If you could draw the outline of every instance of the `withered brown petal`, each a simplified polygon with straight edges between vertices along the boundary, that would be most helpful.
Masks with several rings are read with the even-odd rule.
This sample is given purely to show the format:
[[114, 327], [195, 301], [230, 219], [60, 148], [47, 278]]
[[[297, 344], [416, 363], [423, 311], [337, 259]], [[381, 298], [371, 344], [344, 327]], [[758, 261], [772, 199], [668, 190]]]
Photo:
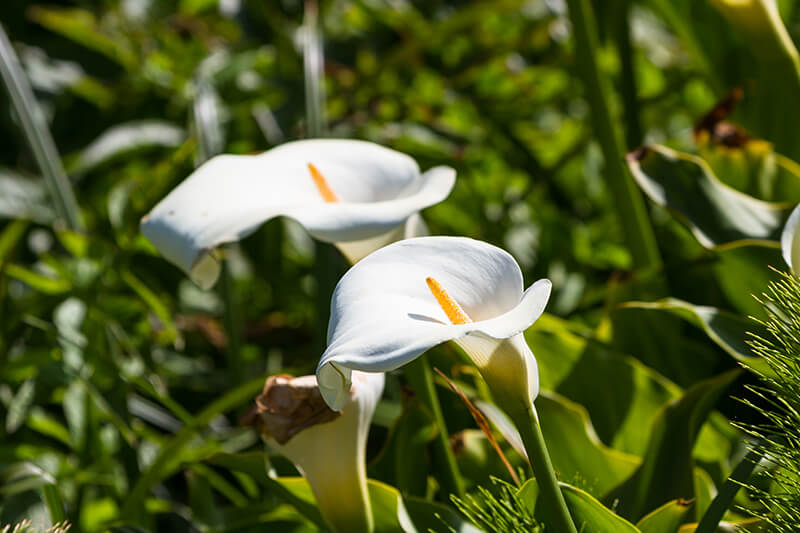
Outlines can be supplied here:
[[305, 376], [297, 378], [285, 375], [270, 376], [266, 382], [263, 392], [256, 400], [256, 406], [258, 415], [262, 424], [260, 428], [265, 437], [270, 437], [280, 444], [285, 444], [295, 435], [303, 430], [318, 424], [329, 422], [340, 416], [340, 412], [331, 410], [323, 400], [314, 376]]

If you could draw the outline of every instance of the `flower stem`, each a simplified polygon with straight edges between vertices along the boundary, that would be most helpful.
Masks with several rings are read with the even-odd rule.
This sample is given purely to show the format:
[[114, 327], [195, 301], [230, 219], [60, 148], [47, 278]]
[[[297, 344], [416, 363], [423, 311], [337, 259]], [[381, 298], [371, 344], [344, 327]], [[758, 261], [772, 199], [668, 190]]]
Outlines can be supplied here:
[[598, 48], [595, 32], [594, 16], [588, 0], [567, 0], [569, 14], [575, 40], [575, 52], [579, 72], [584, 84], [585, 96], [589, 103], [594, 131], [603, 153], [606, 177], [635, 267], [644, 268], [660, 267], [661, 262], [655, 238], [641, 194], [627, 171], [623, 162], [624, 150], [610, 112], [610, 91], [597, 63], [596, 52]]
[[515, 409], [504, 406], [517, 427], [521, 436], [539, 488], [541, 496], [544, 500], [544, 504], [551, 518], [553, 530], [562, 533], [578, 533], [573, 522], [558, 484], [535, 410], [531, 403], [523, 407]]
[[443, 488], [452, 494], [462, 497], [464, 493], [464, 485], [449, 440], [449, 436], [436, 392], [431, 368], [426, 355], [422, 355], [404, 367], [407, 379], [423, 405], [430, 410], [438, 429], [434, 453], [437, 461], [443, 469]]

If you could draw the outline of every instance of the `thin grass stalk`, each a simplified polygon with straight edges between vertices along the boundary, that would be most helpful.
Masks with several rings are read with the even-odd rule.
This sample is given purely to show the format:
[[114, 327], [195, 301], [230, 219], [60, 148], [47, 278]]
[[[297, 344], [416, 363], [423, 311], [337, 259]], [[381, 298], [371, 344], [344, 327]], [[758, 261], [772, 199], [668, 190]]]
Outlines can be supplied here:
[[420, 402], [429, 412], [433, 417], [438, 429], [434, 446], [434, 460], [441, 469], [439, 473], [442, 487], [448, 494], [464, 497], [464, 484], [454, 454], [450, 445], [449, 434], [436, 392], [432, 369], [426, 355], [422, 355], [404, 366], [404, 371], [409, 384], [416, 394]]
[[324, 79], [324, 55], [321, 31], [319, 25], [319, 15], [318, 4], [316, 0], [307, 0], [305, 4], [303, 28], [303, 51], [307, 132], [309, 138], [323, 137], [325, 129], [325, 119], [324, 114], [325, 102]]
[[623, 162], [624, 149], [610, 112], [610, 91], [607, 85], [607, 80], [601, 74], [596, 58], [597, 43], [594, 14], [588, 0], [567, 0], [576, 48], [575, 52], [579, 74], [583, 81], [586, 95], [591, 111], [593, 127], [604, 157], [606, 178], [627, 243], [632, 255], [635, 268], [658, 268], [661, 264], [658, 248], [641, 193], [636, 187]]
[[55, 144], [44, 117], [13, 48], [1, 24], [0, 25], [0, 75], [6, 88], [28, 144], [43, 176], [58, 217], [70, 230], [83, 231], [78, 205], [70, 182], [63, 167]]

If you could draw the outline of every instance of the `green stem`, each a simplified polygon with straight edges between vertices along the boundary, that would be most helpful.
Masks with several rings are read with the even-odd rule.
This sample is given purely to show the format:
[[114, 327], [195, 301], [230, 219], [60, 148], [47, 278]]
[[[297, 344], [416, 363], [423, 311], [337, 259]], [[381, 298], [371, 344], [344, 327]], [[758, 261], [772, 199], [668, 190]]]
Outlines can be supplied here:
[[633, 47], [631, 41], [630, 14], [630, 0], [616, 0], [615, 12], [617, 16], [616, 26], [614, 30], [614, 38], [620, 62], [620, 90], [622, 98], [625, 123], [625, 136], [627, 149], [631, 150], [641, 145], [643, 138], [642, 126], [640, 122], [634, 64]]
[[432, 370], [425, 354], [404, 366], [408, 381], [422, 404], [431, 412], [438, 429], [434, 453], [437, 461], [443, 469], [443, 487], [450, 493], [463, 498], [464, 486], [449, 440], [449, 435], [436, 392]]
[[58, 217], [72, 230], [79, 231], [83, 229], [80, 219], [78, 205], [70, 182], [63, 167], [54, 141], [45, 120], [10, 42], [1, 24], [0, 26], [0, 73], [25, 136], [46, 183]]
[[521, 436], [539, 488], [541, 496], [552, 521], [553, 530], [562, 533], [578, 533], [569, 513], [566, 503], [557, 481], [535, 410], [531, 403], [521, 408], [507, 410], [507, 412], [514, 422]]
[[588, 0], [567, 0], [576, 47], [575, 51], [579, 73], [584, 83], [585, 95], [590, 106], [594, 131], [604, 156], [606, 177], [627, 243], [632, 253], [634, 266], [640, 268], [660, 267], [661, 262], [655, 238], [641, 194], [629, 174], [623, 162], [624, 152], [610, 112], [610, 92], [607, 86], [607, 82], [602, 76], [596, 59], [597, 42], [595, 31], [594, 15]]
[[739, 463], [720, 489], [717, 495], [709, 506], [699, 523], [695, 533], [712, 533], [716, 532], [726, 510], [730, 508], [736, 494], [743, 484], [751, 475], [760, 459], [761, 455], [758, 451], [752, 450]]
[[237, 303], [234, 280], [230, 270], [230, 264], [227, 259], [223, 261], [221, 275], [222, 281], [221, 288], [221, 292], [225, 310], [224, 315], [224, 324], [227, 340], [227, 353], [230, 361], [232, 373], [237, 383], [241, 382], [245, 376], [244, 371], [245, 370], [241, 360], [241, 332], [240, 328], [241, 320]]

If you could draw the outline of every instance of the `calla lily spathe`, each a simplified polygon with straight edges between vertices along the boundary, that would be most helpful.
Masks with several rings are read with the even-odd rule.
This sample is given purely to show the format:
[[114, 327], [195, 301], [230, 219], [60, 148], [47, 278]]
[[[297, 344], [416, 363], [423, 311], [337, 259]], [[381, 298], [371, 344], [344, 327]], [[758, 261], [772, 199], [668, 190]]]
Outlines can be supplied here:
[[315, 376], [304, 376], [296, 378], [277, 376], [269, 379], [262, 394], [257, 400], [262, 435], [272, 448], [292, 461], [304, 475], [314, 494], [321, 513], [336, 532], [372, 531], [374, 523], [368, 494], [366, 467], [366, 447], [368, 432], [373, 414], [384, 387], [384, 373], [353, 372], [352, 383], [340, 413], [332, 412], [320, 398]]
[[198, 168], [155, 207], [142, 221], [142, 232], [166, 258], [187, 272], [198, 285], [207, 288], [214, 284], [221, 269], [214, 250], [220, 245], [242, 239], [272, 217], [285, 216], [297, 220], [317, 239], [337, 244], [352, 263], [393, 240], [426, 233], [418, 211], [445, 200], [454, 185], [455, 171], [448, 167], [435, 167], [422, 174], [415, 160], [404, 154], [369, 142], [350, 140], [319, 139], [290, 142], [257, 155], [222, 155], [212, 158]]
[[800, 204], [792, 212], [788, 218], [781, 236], [781, 246], [783, 258], [789, 267], [797, 274], [797, 269], [800, 265]]
[[536, 362], [521, 333], [542, 314], [551, 290], [550, 280], [540, 280], [524, 291], [521, 271], [513, 257], [502, 249], [474, 239], [455, 237], [423, 237], [400, 241], [374, 252], [352, 267], [339, 282], [333, 296], [328, 334], [328, 346], [317, 368], [318, 381], [324, 400], [335, 410], [346, 403], [353, 371], [384, 372], [399, 368], [432, 347], [450, 340], [457, 342], [477, 366], [495, 395], [507, 395], [503, 402], [532, 402], [538, 392], [538, 373]]

